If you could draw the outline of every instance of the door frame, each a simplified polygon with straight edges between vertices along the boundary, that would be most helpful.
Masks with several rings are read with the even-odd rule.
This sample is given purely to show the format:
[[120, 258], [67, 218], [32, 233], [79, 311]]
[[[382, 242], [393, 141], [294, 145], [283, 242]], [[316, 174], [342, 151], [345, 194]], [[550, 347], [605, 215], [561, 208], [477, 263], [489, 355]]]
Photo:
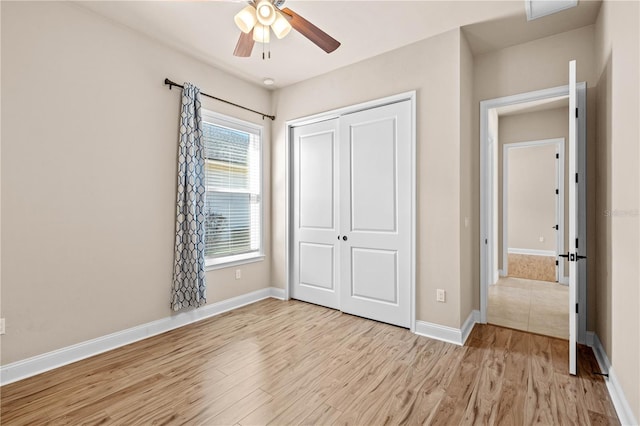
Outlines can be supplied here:
[[286, 121], [285, 144], [285, 201], [286, 205], [285, 214], [285, 284], [284, 299], [289, 301], [290, 297], [291, 276], [293, 272], [292, 251], [293, 245], [291, 240], [293, 236], [291, 228], [293, 224], [292, 215], [293, 204], [291, 197], [291, 190], [293, 183], [293, 165], [291, 153], [292, 146], [291, 141], [292, 129], [296, 127], [333, 119], [338, 119], [343, 115], [405, 101], [410, 101], [411, 107], [411, 152], [412, 160], [410, 165], [411, 169], [411, 204], [410, 208], [411, 216], [410, 289], [410, 331], [415, 333], [416, 315], [416, 228], [417, 208], [416, 183], [416, 91], [414, 90], [349, 106], [331, 110], [312, 115]]
[[564, 189], [565, 157], [565, 138], [554, 138], [549, 139], [511, 143], [503, 145], [503, 156], [502, 209], [503, 215], [502, 232], [503, 260], [502, 271], [504, 276], [508, 275], [508, 182], [508, 150], [514, 149], [539, 146], [552, 145], [556, 147], [556, 153], [558, 157], [555, 162], [556, 182], [556, 186], [558, 190], [558, 194], [556, 194], [555, 213], [558, 229], [556, 233], [555, 256], [558, 263], [556, 270], [557, 283], [568, 284], [564, 278], [564, 261], [559, 261], [558, 255], [564, 252], [564, 207], [565, 193]]
[[[496, 245], [493, 234], [494, 230], [493, 219], [498, 212], [494, 212], [493, 202], [498, 194], [494, 194], [490, 186], [495, 172], [489, 168], [489, 112], [500, 107], [560, 97], [569, 95], [569, 85], [560, 86], [481, 101], [480, 106], [480, 238], [480, 322], [487, 324], [487, 313], [489, 284], [493, 276], [493, 250]], [[586, 82], [577, 82], [579, 116], [578, 121], [578, 144], [583, 147], [583, 155], [579, 162], [579, 172], [582, 176], [586, 176], [586, 113]], [[587, 317], [586, 282], [586, 264], [581, 261], [581, 267], [585, 269], [578, 284], [578, 290], [579, 296], [578, 303], [580, 307], [578, 315], [578, 343], [586, 343], [586, 321]], [[586, 230], [586, 179], [579, 179], [580, 203], [579, 207], [581, 228], [579, 235], [585, 251], [587, 247]]]

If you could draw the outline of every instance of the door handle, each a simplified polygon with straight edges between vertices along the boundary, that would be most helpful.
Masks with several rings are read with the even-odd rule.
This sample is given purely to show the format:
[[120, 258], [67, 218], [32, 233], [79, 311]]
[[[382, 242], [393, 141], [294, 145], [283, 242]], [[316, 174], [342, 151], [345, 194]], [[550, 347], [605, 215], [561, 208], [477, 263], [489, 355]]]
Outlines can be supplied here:
[[585, 259], [588, 257], [579, 255], [576, 253], [569, 253], [567, 254], [559, 254], [558, 257], [568, 258], [570, 262], [574, 262], [578, 260]]
[[343, 241], [347, 241], [348, 239], [346, 235], [342, 237]]

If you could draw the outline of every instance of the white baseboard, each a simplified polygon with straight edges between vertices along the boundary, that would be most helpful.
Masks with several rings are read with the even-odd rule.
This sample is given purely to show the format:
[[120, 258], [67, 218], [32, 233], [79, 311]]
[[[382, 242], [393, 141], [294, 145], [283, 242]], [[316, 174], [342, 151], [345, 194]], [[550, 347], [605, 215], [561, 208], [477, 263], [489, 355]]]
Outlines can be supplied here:
[[182, 312], [151, 322], [73, 345], [9, 364], [0, 366], [0, 386], [24, 379], [107, 351], [199, 321], [270, 297], [280, 299], [284, 299], [284, 289], [269, 287], [257, 291], [200, 307], [186, 312]]
[[602, 373], [608, 373], [608, 377], [604, 378], [608, 390], [620, 421], [622, 425], [639, 425], [621, 387], [616, 374], [598, 337], [593, 331], [587, 331], [586, 338], [587, 345], [592, 348]]
[[285, 300], [285, 290], [281, 288], [271, 287], [270, 288], [270, 297], [281, 300]]
[[424, 321], [416, 321], [415, 333], [419, 335], [455, 344], [461, 346], [465, 343], [474, 325], [479, 322], [480, 314], [479, 310], [473, 310], [470, 314], [460, 329], [452, 327], [444, 326]]
[[475, 324], [480, 322], [480, 310], [473, 310], [469, 315], [467, 319], [463, 325], [461, 330], [462, 332], [462, 345], [464, 345], [472, 330]]
[[556, 252], [552, 250], [542, 250], [522, 248], [508, 248], [508, 253], [511, 254], [533, 255], [540, 256], [547, 256], [556, 257]]

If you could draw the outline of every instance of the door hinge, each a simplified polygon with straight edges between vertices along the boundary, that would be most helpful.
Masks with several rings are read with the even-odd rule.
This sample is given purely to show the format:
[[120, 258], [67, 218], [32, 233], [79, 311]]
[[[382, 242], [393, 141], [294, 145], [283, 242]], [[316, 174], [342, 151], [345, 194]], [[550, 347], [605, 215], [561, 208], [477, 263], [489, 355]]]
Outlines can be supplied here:
[[579, 242], [578, 238], [576, 238], [575, 243], [576, 250], [579, 246]]
[[559, 226], [557, 223], [554, 228], [556, 229], [554, 230], [559, 230]]
[[488, 240], [486, 238], [485, 240], [485, 244], [488, 244]]
[[575, 111], [575, 117], [578, 118], [579, 116], [578, 108], [576, 108]]
[[556, 195], [559, 195], [559, 189], [556, 189], [555, 192]]
[[560, 265], [559, 264], [558, 260], [556, 260], [555, 263], [556, 266]]
[[579, 305], [577, 302], [575, 308], [575, 313], [578, 314], [579, 312]]
[[578, 173], [576, 173], [575, 176], [575, 182], [577, 183], [579, 182]]
[[556, 159], [559, 159], [559, 153], [556, 153], [555, 156]]

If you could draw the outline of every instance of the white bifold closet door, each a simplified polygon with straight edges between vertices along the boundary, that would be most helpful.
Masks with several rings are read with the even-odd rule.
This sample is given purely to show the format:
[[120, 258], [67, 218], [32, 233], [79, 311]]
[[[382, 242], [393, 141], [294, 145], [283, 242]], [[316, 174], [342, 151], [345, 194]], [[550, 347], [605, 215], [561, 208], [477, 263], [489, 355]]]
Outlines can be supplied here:
[[292, 294], [294, 298], [338, 309], [348, 313], [405, 327], [410, 327], [411, 279], [412, 187], [411, 102], [404, 101], [341, 116], [337, 119], [299, 127], [293, 130], [293, 245]]
[[339, 231], [338, 188], [337, 164], [338, 150], [337, 119], [294, 128], [292, 133], [292, 148], [293, 178], [291, 194], [293, 205], [293, 242], [292, 249], [293, 267], [291, 293], [293, 298], [325, 306], [336, 309], [340, 308], [338, 288], [339, 259], [338, 252], [340, 242], [337, 238]]

